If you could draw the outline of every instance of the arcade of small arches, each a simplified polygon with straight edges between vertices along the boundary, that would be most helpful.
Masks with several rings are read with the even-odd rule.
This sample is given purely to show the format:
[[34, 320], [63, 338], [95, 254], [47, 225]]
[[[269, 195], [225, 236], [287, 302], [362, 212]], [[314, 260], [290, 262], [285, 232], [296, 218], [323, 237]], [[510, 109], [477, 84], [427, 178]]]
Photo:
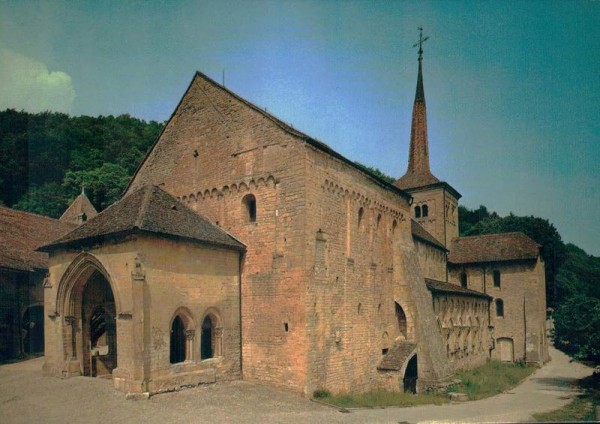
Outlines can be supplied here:
[[486, 352], [488, 341], [487, 317], [488, 309], [487, 301], [482, 299], [466, 297], [444, 296], [434, 297], [434, 311], [436, 315], [439, 328], [446, 350], [447, 357], [451, 360], [458, 360], [474, 355], [479, 355]]

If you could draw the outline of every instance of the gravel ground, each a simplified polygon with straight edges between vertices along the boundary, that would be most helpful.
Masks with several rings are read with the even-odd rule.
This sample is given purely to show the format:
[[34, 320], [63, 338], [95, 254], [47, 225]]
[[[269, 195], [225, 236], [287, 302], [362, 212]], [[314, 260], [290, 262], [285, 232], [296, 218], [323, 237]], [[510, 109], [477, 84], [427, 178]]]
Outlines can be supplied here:
[[526, 421], [532, 413], [556, 409], [567, 403], [575, 394], [570, 384], [576, 379], [591, 374], [592, 370], [577, 363], [571, 363], [565, 355], [552, 349], [553, 361], [537, 371], [518, 387], [510, 392], [479, 401], [437, 406], [356, 410], [349, 413], [342, 413], [335, 409], [312, 402], [297, 395], [259, 384], [240, 381], [208, 385], [186, 390], [154, 396], [147, 400], [125, 400], [124, 394], [113, 389], [111, 380], [105, 379], [78, 377], [65, 380], [41, 376], [42, 358], [0, 366], [0, 423], [126, 423], [130, 424], [227, 422], [292, 423], [437, 422], [507, 422]]

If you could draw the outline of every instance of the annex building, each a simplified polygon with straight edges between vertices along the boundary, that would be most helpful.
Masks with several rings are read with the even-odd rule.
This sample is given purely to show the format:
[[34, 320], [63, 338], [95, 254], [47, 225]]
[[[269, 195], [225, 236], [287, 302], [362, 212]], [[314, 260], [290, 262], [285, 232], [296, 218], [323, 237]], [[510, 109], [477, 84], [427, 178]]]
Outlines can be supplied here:
[[544, 268], [537, 243], [520, 233], [458, 238], [458, 191], [430, 172], [422, 62], [420, 51], [407, 173], [393, 184], [372, 175], [321, 142], [307, 136], [200, 73], [196, 73], [174, 113], [136, 173], [122, 199], [86, 222], [40, 249], [49, 254], [49, 273], [44, 285], [45, 343], [45, 373], [58, 376], [111, 374], [116, 388], [131, 393], [155, 393], [189, 385], [233, 379], [257, 380], [307, 394], [319, 389], [358, 392], [377, 389], [418, 391], [443, 386], [456, 370], [477, 366], [491, 359], [543, 362], [548, 360], [545, 329], [545, 291]]

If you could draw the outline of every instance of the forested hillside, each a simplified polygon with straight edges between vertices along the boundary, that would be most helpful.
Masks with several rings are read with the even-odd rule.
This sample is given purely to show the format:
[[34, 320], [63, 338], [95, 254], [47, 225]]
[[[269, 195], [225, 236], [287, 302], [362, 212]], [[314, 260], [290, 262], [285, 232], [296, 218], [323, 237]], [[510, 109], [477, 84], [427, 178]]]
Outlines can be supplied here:
[[7, 206], [58, 218], [80, 191], [83, 183], [86, 193], [96, 208], [100, 211], [119, 198], [135, 170], [162, 129], [162, 124], [153, 121], [147, 122], [127, 115], [91, 117], [87, 116], [71, 117], [65, 114], [49, 112], [34, 114], [7, 109], [0, 114], [0, 202]]

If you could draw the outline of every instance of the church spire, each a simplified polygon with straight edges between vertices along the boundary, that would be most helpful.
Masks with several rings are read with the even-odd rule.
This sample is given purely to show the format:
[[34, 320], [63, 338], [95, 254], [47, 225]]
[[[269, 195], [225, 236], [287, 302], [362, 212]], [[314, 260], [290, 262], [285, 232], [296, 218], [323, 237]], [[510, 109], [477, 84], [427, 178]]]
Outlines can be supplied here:
[[423, 29], [419, 26], [420, 35], [419, 40], [413, 47], [419, 47], [418, 54], [418, 72], [417, 83], [412, 118], [410, 142], [408, 168], [405, 175], [395, 183], [401, 188], [407, 188], [431, 184], [440, 181], [430, 173], [427, 129], [426, 108], [422, 69], [423, 52], [422, 45], [430, 37], [423, 37]]

